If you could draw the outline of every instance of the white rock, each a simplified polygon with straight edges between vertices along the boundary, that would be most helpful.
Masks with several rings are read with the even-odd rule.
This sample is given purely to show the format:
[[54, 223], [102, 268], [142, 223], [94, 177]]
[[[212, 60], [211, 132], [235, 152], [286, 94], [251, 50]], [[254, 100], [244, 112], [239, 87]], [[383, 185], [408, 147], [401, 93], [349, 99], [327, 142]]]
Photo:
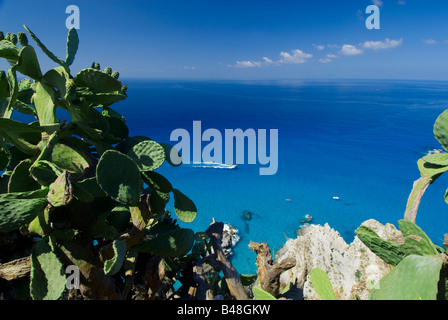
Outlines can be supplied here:
[[[294, 257], [297, 261], [296, 266], [282, 274], [280, 278], [282, 287], [297, 281], [298, 286], [303, 288], [304, 299], [319, 299], [313, 288], [309, 279], [309, 272], [314, 268], [319, 267], [326, 272], [334, 288], [337, 299], [350, 300], [356, 298], [366, 300], [373, 283], [378, 282], [392, 267], [379, 258], [356, 237], [350, 245], [346, 243], [339, 233], [326, 224], [324, 226], [318, 225], [311, 225], [307, 227], [306, 233], [294, 239], [289, 239], [277, 253], [276, 260], [280, 261], [288, 257]], [[383, 225], [372, 219], [361, 224], [374, 230], [378, 235], [386, 240], [400, 243], [404, 240], [400, 231], [390, 224]]]

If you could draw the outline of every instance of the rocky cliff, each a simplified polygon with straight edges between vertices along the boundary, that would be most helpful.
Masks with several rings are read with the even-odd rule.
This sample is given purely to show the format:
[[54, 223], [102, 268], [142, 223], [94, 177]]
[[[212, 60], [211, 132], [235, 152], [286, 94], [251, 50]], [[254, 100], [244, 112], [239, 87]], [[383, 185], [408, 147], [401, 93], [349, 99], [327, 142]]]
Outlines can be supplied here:
[[[296, 259], [296, 265], [291, 269], [282, 273], [280, 280], [283, 287], [291, 282], [303, 290], [303, 295], [306, 300], [319, 299], [309, 280], [309, 272], [316, 267], [323, 269], [327, 274], [335, 290], [336, 298], [344, 300], [355, 299], [367, 300], [370, 288], [393, 268], [379, 258], [356, 237], [351, 244], [347, 244], [337, 231], [336, 231], [327, 224], [323, 225], [311, 225], [301, 229], [301, 235], [294, 239], [289, 239], [277, 253], [276, 257], [277, 263], [291, 256]], [[382, 224], [375, 220], [368, 220], [362, 224], [372, 229], [383, 239], [402, 244], [403, 238], [402, 233], [391, 224]]]

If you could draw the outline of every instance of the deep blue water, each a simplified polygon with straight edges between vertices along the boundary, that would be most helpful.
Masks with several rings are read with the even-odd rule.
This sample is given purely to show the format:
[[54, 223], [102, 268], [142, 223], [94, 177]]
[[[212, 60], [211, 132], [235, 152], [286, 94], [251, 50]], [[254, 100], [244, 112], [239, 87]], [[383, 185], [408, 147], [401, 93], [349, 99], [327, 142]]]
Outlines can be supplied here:
[[[163, 166], [159, 170], [173, 185], [191, 198], [198, 208], [198, 217], [192, 224], [184, 225], [198, 231], [205, 231], [213, 218], [230, 224], [239, 229], [240, 241], [234, 251], [232, 261], [240, 273], [255, 273], [255, 254], [247, 248], [249, 241], [267, 242], [275, 253], [288, 238], [295, 237], [301, 221], [307, 213], [313, 217], [312, 223], [329, 225], [340, 233], [349, 244], [354, 239], [354, 230], [364, 221], [372, 218], [384, 223], [391, 223], [397, 226], [397, 221], [403, 217], [407, 200], [413, 182], [420, 176], [415, 162], [429, 150], [440, 147], [432, 132], [434, 121], [448, 104], [448, 83], [400, 81], [354, 81], [238, 81], [129, 81], [128, 99], [115, 106], [127, 119], [132, 135], [145, 135], [159, 142], [170, 142], [170, 134], [174, 129], [185, 128], [192, 134], [193, 121], [201, 121], [203, 131], [209, 128], [216, 128], [224, 134], [224, 129], [279, 129], [278, 172], [270, 176], [259, 176], [259, 165], [240, 165], [234, 170]], [[442, 245], [443, 234], [448, 232], [448, 205], [442, 200], [448, 184], [448, 177], [442, 177], [427, 190], [420, 207], [416, 222], [437, 244]], [[253, 219], [247, 223], [241, 217], [244, 209], [253, 213]]]
[[[448, 105], [448, 83], [405, 81], [228, 81], [121, 81], [129, 84], [128, 99], [114, 105], [114, 109], [126, 117], [131, 136], [145, 135], [159, 142], [172, 143], [169, 136], [174, 129], [183, 128], [192, 133], [193, 121], [201, 121], [202, 131], [211, 128], [218, 129], [224, 135], [224, 129], [278, 129], [278, 170], [276, 175], [259, 175], [260, 164], [240, 164], [235, 170], [202, 168], [196, 168], [186, 165], [175, 167], [165, 164], [157, 170], [172, 182], [171, 183], [194, 201], [198, 209], [198, 215], [194, 223], [180, 225], [204, 232], [213, 219], [231, 224], [239, 230], [240, 242], [235, 246], [232, 262], [241, 274], [252, 274], [256, 272], [255, 255], [248, 247], [249, 241], [267, 242], [274, 253], [284, 244], [287, 238], [294, 238], [304, 216], [310, 214], [315, 224], [330, 224], [349, 244], [353, 239], [356, 228], [364, 221], [373, 218], [383, 223], [391, 223], [397, 226], [397, 221], [403, 218], [407, 200], [413, 181], [420, 178], [416, 163], [429, 149], [441, 148], [433, 135], [433, 124], [437, 117]], [[448, 183], [448, 176], [442, 176], [425, 192], [417, 217], [417, 223], [437, 245], [442, 245], [443, 235], [448, 232], [448, 206], [443, 199]], [[251, 221], [242, 220], [243, 210], [249, 210], [253, 215]], [[173, 212], [173, 199], [167, 207]], [[202, 148], [209, 143], [203, 141]]]

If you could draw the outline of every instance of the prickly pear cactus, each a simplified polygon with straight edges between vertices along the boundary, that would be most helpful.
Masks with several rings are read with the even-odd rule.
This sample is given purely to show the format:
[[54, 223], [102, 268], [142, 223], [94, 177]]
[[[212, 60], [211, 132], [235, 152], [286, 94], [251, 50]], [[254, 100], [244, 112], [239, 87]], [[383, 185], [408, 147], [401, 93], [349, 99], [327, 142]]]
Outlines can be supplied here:
[[42, 239], [36, 243], [33, 247], [31, 255], [31, 277], [30, 288], [31, 296], [36, 300], [55, 300], [59, 299], [65, 289], [66, 283], [66, 278], [64, 272], [63, 266], [50, 246], [46, 241], [46, 239]]
[[393, 269], [378, 282], [370, 292], [369, 300], [435, 300], [438, 292], [438, 284], [440, 277], [441, 268], [444, 261], [439, 257], [429, 257], [410, 255], [405, 258]]
[[[159, 144], [148, 137], [131, 137], [125, 119], [112, 105], [126, 98], [127, 85], [121, 83], [118, 72], [109, 67], [101, 71], [98, 61], [90, 67], [73, 74], [71, 68], [78, 50], [79, 40], [76, 29], [70, 29], [67, 36], [65, 58], [59, 58], [28, 27], [24, 27], [30, 37], [46, 56], [60, 66], [42, 72], [35, 50], [24, 32], [3, 34], [0, 30], [0, 58], [6, 59], [12, 67], [6, 72], [0, 69], [0, 234], [18, 233], [34, 245], [26, 249], [31, 255], [31, 277], [29, 293], [33, 299], [59, 299], [65, 289], [65, 274], [61, 271], [68, 265], [75, 265], [81, 273], [81, 291], [85, 299], [122, 299], [120, 290], [123, 286], [123, 275], [127, 276], [135, 268], [135, 256], [140, 252], [163, 256], [174, 270], [187, 261], [195, 259], [190, 252], [196, 240], [191, 229], [181, 228], [166, 207], [172, 194], [174, 199], [175, 215], [184, 222], [192, 222], [198, 213], [194, 203], [156, 170], [166, 163], [171, 164], [165, 150], [178, 153], [172, 146]], [[35, 120], [30, 124], [11, 119], [15, 112], [34, 116]], [[67, 119], [61, 120], [56, 116], [58, 108], [64, 109]]]
[[310, 275], [310, 280], [314, 289], [322, 301], [323, 300], [336, 300], [335, 294], [333, 288], [329, 279], [326, 273], [322, 269], [318, 268], [315, 268], [311, 270]]

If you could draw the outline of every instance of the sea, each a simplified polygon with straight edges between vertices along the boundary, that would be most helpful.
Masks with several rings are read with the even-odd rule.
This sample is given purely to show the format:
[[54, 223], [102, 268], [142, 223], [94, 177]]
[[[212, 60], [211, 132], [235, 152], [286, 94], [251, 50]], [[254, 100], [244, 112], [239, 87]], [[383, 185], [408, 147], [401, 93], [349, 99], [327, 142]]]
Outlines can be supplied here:
[[[268, 137], [271, 129], [278, 130], [278, 171], [271, 175], [260, 175], [261, 163], [249, 164], [248, 160], [232, 169], [227, 166], [205, 164], [201, 165], [184, 164], [175, 167], [166, 163], [157, 170], [196, 204], [198, 215], [192, 223], [177, 222], [183, 227], [192, 229], [196, 232], [205, 231], [213, 220], [226, 223], [237, 229], [238, 241], [232, 250], [231, 261], [240, 274], [252, 274], [256, 273], [255, 254], [248, 247], [250, 241], [268, 243], [273, 255], [291, 238], [296, 238], [298, 230], [306, 223], [323, 225], [327, 224], [341, 235], [348, 244], [355, 238], [355, 231], [365, 220], [374, 219], [384, 224], [390, 223], [398, 227], [397, 221], [403, 218], [408, 197], [414, 181], [420, 177], [416, 162], [431, 150], [442, 149], [433, 134], [433, 125], [436, 119], [448, 106], [448, 83], [432, 81], [361, 80], [303, 81], [299, 80], [253, 81], [121, 80], [128, 85], [128, 98], [114, 105], [114, 109], [126, 117], [131, 136], [144, 135], [158, 142], [176, 145], [179, 141], [170, 138], [175, 129], [185, 129], [193, 137], [193, 122], [200, 121], [202, 131], [215, 128], [224, 138], [225, 129], [266, 130]], [[415, 221], [437, 245], [442, 245], [444, 233], [448, 233], [448, 207], [443, 198], [448, 185], [448, 176], [442, 176], [426, 190]], [[173, 198], [167, 207], [174, 214]], [[267, 139], [266, 150], [270, 151], [271, 140]], [[201, 149], [211, 142], [203, 141]]]
[[[197, 208], [197, 217], [191, 224], [180, 221], [175, 214], [173, 196], [167, 206], [181, 227], [190, 228], [197, 232], [204, 232], [213, 221], [222, 222], [234, 228], [237, 236], [230, 259], [240, 274], [255, 274], [257, 270], [255, 263], [256, 255], [248, 246], [250, 241], [267, 243], [273, 255], [306, 224], [328, 225], [339, 233], [348, 244], [354, 240], [356, 230], [365, 220], [374, 219], [384, 224], [390, 223], [398, 227], [397, 221], [403, 219], [407, 201], [414, 181], [420, 177], [416, 161], [432, 150], [443, 149], [434, 137], [433, 126], [436, 119], [448, 106], [448, 82], [428, 81], [370, 80], [291, 80], [277, 81], [127, 80], [121, 80], [123, 84], [128, 84], [128, 98], [111, 106], [125, 117], [132, 136], [146, 136], [158, 142], [176, 145], [180, 140], [170, 138], [177, 128], [189, 133], [191, 140], [190, 160], [184, 157], [185, 164], [175, 166], [165, 163], [156, 171], [168, 179], [174, 187], [190, 198]], [[448, 186], [448, 173], [429, 186], [419, 207], [416, 223], [437, 245], [442, 246], [444, 233], [448, 233], [448, 205], [443, 199]], [[276, 160], [276, 174], [260, 175], [260, 168], [269, 166], [259, 161], [250, 164], [248, 154], [252, 152], [247, 139], [243, 145], [244, 159], [233, 168], [224, 163], [226, 129], [255, 132], [258, 142], [262, 131], [266, 132], [266, 149], [272, 163]], [[202, 133], [209, 129], [222, 135], [223, 162], [215, 163], [193, 161], [194, 123], [200, 123]], [[203, 140], [198, 147], [204, 150], [212, 141]], [[277, 130], [277, 141], [270, 138], [270, 130]]]

